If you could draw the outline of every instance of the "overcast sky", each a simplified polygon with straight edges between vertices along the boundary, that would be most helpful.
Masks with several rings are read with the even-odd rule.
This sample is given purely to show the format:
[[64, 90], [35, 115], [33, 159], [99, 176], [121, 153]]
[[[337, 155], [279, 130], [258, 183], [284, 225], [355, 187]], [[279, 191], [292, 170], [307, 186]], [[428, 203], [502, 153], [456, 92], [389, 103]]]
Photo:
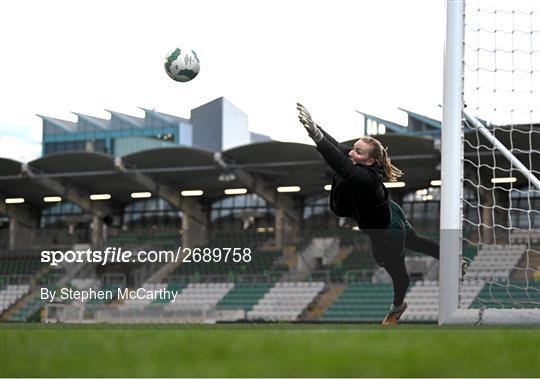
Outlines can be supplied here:
[[[442, 88], [445, 6], [444, 0], [370, 1], [263, 0], [143, 1], [42, 1], [18, 0], [0, 2], [1, 69], [0, 74], [0, 155], [25, 161], [38, 157], [41, 151], [41, 121], [35, 113], [75, 121], [72, 111], [109, 119], [108, 109], [138, 116], [144, 115], [138, 107], [146, 107], [188, 118], [191, 109], [223, 95], [249, 116], [250, 131], [267, 134], [277, 140], [309, 142], [296, 117], [295, 102], [302, 101], [316, 120], [338, 139], [347, 139], [359, 136], [362, 119], [354, 110], [363, 111], [401, 123], [406, 123], [406, 116], [396, 108], [402, 107], [440, 119], [439, 105], [442, 101]], [[194, 48], [202, 62], [198, 78], [188, 83], [176, 83], [168, 77], [163, 68], [165, 54], [179, 45]]]

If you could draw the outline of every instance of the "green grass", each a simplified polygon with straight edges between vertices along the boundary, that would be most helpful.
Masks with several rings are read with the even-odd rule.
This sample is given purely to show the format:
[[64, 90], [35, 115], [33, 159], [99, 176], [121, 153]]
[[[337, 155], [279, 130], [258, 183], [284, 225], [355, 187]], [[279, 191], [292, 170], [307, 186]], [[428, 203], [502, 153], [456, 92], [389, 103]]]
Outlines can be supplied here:
[[163, 326], [108, 326], [21, 324], [1, 324], [0, 329], [0, 375], [15, 377], [27, 376], [54, 377], [120, 377], [124, 376], [163, 377], [322, 377], [427, 377], [540, 377], [540, 329], [479, 327], [463, 328], [440, 328], [434, 325], [426, 326], [402, 325], [393, 329], [367, 325], [224, 325], [202, 326], [171, 325]]

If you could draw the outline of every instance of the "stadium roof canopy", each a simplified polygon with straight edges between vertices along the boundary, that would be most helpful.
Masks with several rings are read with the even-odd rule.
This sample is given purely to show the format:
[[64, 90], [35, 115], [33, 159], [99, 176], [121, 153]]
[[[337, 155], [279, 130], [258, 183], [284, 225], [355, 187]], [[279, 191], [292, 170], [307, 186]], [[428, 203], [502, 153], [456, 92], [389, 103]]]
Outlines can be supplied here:
[[[212, 151], [179, 146], [146, 150], [124, 156], [119, 160], [110, 155], [92, 152], [72, 152], [49, 155], [25, 164], [10, 159], [0, 158], [0, 197], [23, 197], [30, 203], [39, 207], [44, 206], [43, 197], [56, 195], [38, 179], [55, 179], [66, 187], [71, 186], [89, 193], [109, 193], [116, 204], [125, 204], [133, 201], [130, 195], [134, 192], [143, 192], [148, 190], [140, 181], [133, 178], [137, 175], [143, 175], [159, 185], [166, 185], [174, 191], [200, 189], [204, 191], [203, 201], [211, 202], [224, 196], [224, 189], [248, 187], [234, 173], [240, 171], [247, 174], [256, 181], [264, 182], [268, 187], [289, 186], [296, 185], [301, 187], [301, 191], [293, 196], [306, 196], [324, 193], [323, 186], [332, 182], [332, 173], [314, 146], [299, 143], [268, 141], [237, 147], [221, 152], [221, 163], [217, 162]], [[437, 168], [440, 162], [440, 156], [432, 138], [389, 133], [377, 136], [388, 150], [394, 164], [406, 174], [401, 179], [407, 186], [391, 191], [408, 192], [429, 186], [431, 180], [441, 178]], [[495, 175], [508, 176], [510, 166], [507, 160], [499, 154], [494, 154], [487, 141], [480, 137], [480, 145], [476, 139], [476, 133], [466, 133], [465, 157], [472, 159], [479, 155], [483, 164], [492, 165], [496, 159]], [[536, 133], [521, 133], [516, 129], [512, 139], [513, 152], [529, 167], [529, 159], [536, 171], [540, 165], [540, 156], [534, 148], [540, 145], [540, 135]], [[510, 146], [508, 131], [499, 130], [495, 132], [505, 145]], [[513, 169], [512, 174], [518, 178], [517, 187], [526, 184], [525, 178]], [[485, 178], [493, 176], [494, 171], [489, 167], [481, 171]], [[471, 144], [487, 146], [479, 150], [472, 148]], [[357, 139], [343, 142], [351, 146]]]
[[36, 183], [26, 176], [21, 174], [24, 165], [20, 162], [4, 158], [0, 158], [0, 197], [21, 197], [29, 200], [33, 203], [33, 199], [40, 199], [36, 204], [42, 204], [42, 197], [49, 195], [47, 188]]
[[[39, 178], [49, 178], [58, 180], [66, 186], [75, 186], [89, 193], [108, 193], [116, 203], [124, 204], [132, 201], [131, 192], [143, 192], [148, 190], [138, 181], [133, 179], [133, 175], [142, 174], [161, 185], [166, 185], [176, 191], [199, 189], [204, 190], [204, 201], [213, 201], [224, 196], [224, 189], [247, 187], [236, 175], [229, 175], [229, 181], [223, 181], [223, 173], [240, 170], [272, 187], [297, 185], [303, 189], [296, 196], [307, 196], [323, 192], [324, 185], [331, 183], [332, 173], [313, 145], [287, 142], [269, 141], [241, 146], [222, 152], [221, 156], [225, 165], [216, 162], [213, 152], [189, 147], [169, 147], [146, 150], [124, 156], [119, 165], [113, 156], [92, 152], [72, 152], [49, 155], [28, 163], [29, 176], [22, 163], [7, 159], [0, 160], [0, 194], [6, 197], [23, 197], [36, 206], [43, 206], [43, 196], [55, 195], [40, 184]], [[430, 138], [387, 134], [378, 137], [389, 150], [394, 163], [405, 172], [406, 187], [398, 191], [410, 191], [428, 186], [431, 180], [440, 178], [436, 168], [439, 163], [439, 155]], [[355, 140], [344, 142], [351, 145]]]

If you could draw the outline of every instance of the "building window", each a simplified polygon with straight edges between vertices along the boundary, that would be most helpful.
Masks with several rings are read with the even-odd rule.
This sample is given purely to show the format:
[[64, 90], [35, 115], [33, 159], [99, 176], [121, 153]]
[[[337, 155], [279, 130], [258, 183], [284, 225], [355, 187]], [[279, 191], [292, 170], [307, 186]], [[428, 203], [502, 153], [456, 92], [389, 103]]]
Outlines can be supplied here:
[[123, 224], [123, 228], [135, 228], [140, 227], [145, 228], [150, 226], [154, 227], [163, 228], [173, 227], [174, 228], [180, 228], [181, 224], [181, 220], [183, 216], [182, 212], [175, 209], [167, 202], [160, 198], [152, 198], [154, 199], [143, 200], [134, 202], [125, 207], [124, 211]]
[[256, 194], [245, 194], [247, 195], [228, 196], [213, 203], [211, 207], [211, 221], [213, 224], [213, 228], [229, 230], [243, 230], [273, 227], [275, 210], [265, 202], [266, 201]]
[[367, 119], [366, 123], [366, 127], [367, 135], [381, 135], [386, 133], [386, 126], [384, 123], [380, 123], [375, 120], [371, 119]]

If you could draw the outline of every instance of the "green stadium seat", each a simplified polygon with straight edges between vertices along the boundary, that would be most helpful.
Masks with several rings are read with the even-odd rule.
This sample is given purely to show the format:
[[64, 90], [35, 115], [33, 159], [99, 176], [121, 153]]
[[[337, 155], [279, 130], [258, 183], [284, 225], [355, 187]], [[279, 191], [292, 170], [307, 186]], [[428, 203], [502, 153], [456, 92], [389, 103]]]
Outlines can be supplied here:
[[471, 305], [471, 308], [502, 308], [509, 309], [513, 308], [520, 309], [537, 308], [540, 301], [540, 282], [535, 282], [516, 281], [508, 283], [486, 283]]
[[356, 283], [348, 285], [341, 294], [331, 305], [320, 319], [320, 321], [335, 322], [339, 321], [344, 322], [379, 322], [385, 317], [387, 313], [393, 298], [393, 288], [391, 284]]
[[246, 311], [252, 310], [254, 305], [268, 292], [272, 285], [268, 284], [246, 283], [239, 283], [231, 290], [230, 290], [218, 304], [218, 308], [223, 309], [243, 309]]

